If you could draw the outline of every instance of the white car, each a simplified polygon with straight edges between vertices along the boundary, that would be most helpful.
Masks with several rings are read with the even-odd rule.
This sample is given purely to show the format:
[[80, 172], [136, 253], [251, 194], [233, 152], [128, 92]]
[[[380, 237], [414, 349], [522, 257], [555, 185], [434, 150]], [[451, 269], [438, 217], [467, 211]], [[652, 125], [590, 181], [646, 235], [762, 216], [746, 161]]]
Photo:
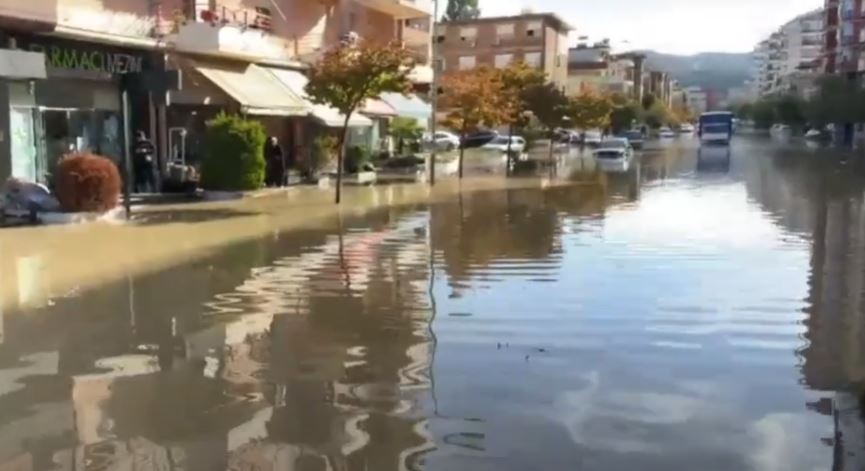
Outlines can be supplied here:
[[692, 124], [688, 123], [683, 123], [679, 128], [679, 133], [682, 134], [692, 134], [695, 132], [695, 128]]
[[437, 149], [442, 149], [448, 151], [458, 149], [460, 145], [460, 139], [457, 135], [450, 132], [444, 131], [437, 131], [434, 136], [433, 142], [434, 142]]
[[666, 127], [661, 127], [658, 133], [659, 138], [664, 139], [671, 139], [676, 137], [676, 135], [670, 128]]
[[[508, 149], [508, 136], [499, 136], [481, 147], [482, 150], [497, 151], [505, 153]], [[511, 138], [510, 150], [513, 152], [523, 153], [525, 151], [526, 143], [525, 139], [519, 136], [512, 136]]]
[[626, 138], [608, 138], [601, 143], [598, 149], [594, 151], [594, 155], [599, 167], [603, 170], [608, 171], [617, 171], [626, 172], [629, 168], [634, 155], [634, 152], [629, 140]]

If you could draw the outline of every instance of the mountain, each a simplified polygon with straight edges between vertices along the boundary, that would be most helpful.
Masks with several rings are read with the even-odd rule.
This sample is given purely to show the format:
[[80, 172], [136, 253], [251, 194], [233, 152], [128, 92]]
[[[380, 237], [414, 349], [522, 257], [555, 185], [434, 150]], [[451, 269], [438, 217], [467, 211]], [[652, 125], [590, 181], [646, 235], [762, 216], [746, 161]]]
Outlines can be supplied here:
[[741, 86], [750, 76], [750, 71], [752, 64], [752, 57], [750, 53], [702, 53], [688, 56], [659, 53], [654, 51], [640, 51], [647, 55], [647, 64], [650, 69], [665, 71], [669, 73], [684, 86], [699, 86], [707, 89], [726, 90]]

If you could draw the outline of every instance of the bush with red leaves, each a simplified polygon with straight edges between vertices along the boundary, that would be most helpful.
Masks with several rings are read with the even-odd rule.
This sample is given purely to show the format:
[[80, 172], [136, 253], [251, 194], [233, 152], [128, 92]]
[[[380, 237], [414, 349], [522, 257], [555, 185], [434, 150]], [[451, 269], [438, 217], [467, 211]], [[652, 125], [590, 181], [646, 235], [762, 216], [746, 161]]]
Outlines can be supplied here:
[[114, 162], [109, 159], [91, 154], [82, 153], [66, 155], [58, 164], [55, 176], [56, 195], [64, 212], [105, 212], [114, 208], [118, 205], [122, 182], [119, 172]]

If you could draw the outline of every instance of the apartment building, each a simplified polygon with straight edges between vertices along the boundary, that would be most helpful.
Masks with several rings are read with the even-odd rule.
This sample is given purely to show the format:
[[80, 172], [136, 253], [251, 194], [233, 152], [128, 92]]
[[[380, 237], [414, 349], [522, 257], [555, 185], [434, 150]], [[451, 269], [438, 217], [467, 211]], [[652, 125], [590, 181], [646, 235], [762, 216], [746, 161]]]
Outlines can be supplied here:
[[[421, 88], [431, 81], [431, 0], [335, 0], [328, 2], [301, 0], [67, 0], [36, 1], [0, 0], [0, 68], [0, 135], [10, 136], [0, 141], [0, 181], [10, 176], [46, 183], [57, 160], [69, 151], [92, 151], [121, 161], [124, 130], [144, 130], [158, 146], [158, 159], [164, 171], [169, 161], [196, 162], [201, 156], [204, 122], [221, 111], [239, 112], [262, 121], [269, 134], [280, 138], [292, 161], [302, 160], [313, 136], [339, 125], [342, 120], [337, 111], [307, 101], [304, 91], [304, 69], [328, 49], [349, 38], [382, 43], [396, 40], [413, 49], [422, 63], [412, 74]], [[414, 105], [413, 116], [424, 103], [415, 97], [406, 100], [391, 96], [395, 105], [384, 99], [369, 103], [353, 121], [352, 141], [379, 147], [387, 119]], [[124, 122], [120, 98], [122, 89], [129, 93], [130, 119]], [[179, 83], [157, 83], [173, 70], [181, 71]]]
[[825, 15], [824, 10], [818, 9], [799, 16], [782, 26], [775, 32], [755, 47], [754, 52], [753, 80], [755, 94], [762, 96], [779, 93], [792, 92], [804, 94], [810, 93], [810, 89], [820, 69], [824, 31]]
[[568, 34], [573, 29], [555, 14], [546, 13], [503, 17], [493, 17], [443, 23], [437, 28], [436, 37], [443, 73], [472, 69], [481, 65], [502, 68], [515, 61], [522, 61], [545, 72], [551, 81], [565, 88], [567, 81]]
[[568, 50], [568, 69], [567, 92], [572, 95], [590, 92], [595, 93], [616, 93], [631, 97], [634, 91], [634, 60], [628, 56], [621, 56], [613, 54], [608, 39], [591, 45], [581, 44]]
[[824, 13], [825, 33], [823, 39], [823, 70], [827, 73], [837, 73], [860, 74], [865, 72], [865, 55], [862, 50], [865, 45], [865, 1], [861, 0], [826, 0]]

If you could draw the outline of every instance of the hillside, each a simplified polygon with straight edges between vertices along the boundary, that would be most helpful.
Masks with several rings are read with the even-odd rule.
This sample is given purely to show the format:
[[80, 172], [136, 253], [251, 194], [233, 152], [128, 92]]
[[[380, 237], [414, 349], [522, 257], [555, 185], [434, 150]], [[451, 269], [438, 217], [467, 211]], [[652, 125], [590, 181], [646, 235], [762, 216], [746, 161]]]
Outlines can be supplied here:
[[684, 86], [699, 86], [710, 89], [726, 90], [740, 86], [749, 78], [752, 61], [751, 55], [747, 53], [703, 53], [690, 56], [686, 56], [667, 54], [650, 51], [640, 51], [647, 55], [647, 63], [650, 68], [668, 72]]

